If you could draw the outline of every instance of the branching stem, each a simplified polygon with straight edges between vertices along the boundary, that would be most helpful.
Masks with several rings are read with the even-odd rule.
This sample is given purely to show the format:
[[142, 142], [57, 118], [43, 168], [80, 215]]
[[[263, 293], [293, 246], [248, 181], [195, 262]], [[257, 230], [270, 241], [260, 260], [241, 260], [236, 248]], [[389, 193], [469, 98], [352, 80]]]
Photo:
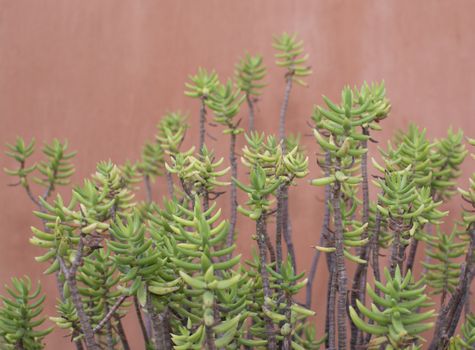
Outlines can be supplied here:
[[[226, 243], [228, 247], [232, 245], [234, 241], [234, 236], [236, 228], [237, 220], [237, 205], [238, 207], [237, 198], [237, 187], [235, 181], [231, 181], [230, 206], [230, 212], [231, 210], [230, 219], [230, 223], [229, 230]], [[236, 156], [236, 134], [231, 132], [230, 148], [230, 152], [229, 156], [231, 168], [231, 175], [233, 179], [237, 179], [238, 173], [238, 168]]]
[[[256, 223], [256, 229], [257, 241], [259, 250], [260, 264], [260, 272], [262, 280], [264, 297], [265, 299], [263, 307], [270, 309], [268, 302], [272, 297], [272, 291], [270, 286], [269, 275], [266, 267], [267, 263], [267, 258], [266, 235], [267, 237], [266, 228], [266, 213], [264, 212], [259, 218]], [[275, 338], [273, 321], [267, 316], [265, 316], [265, 327], [267, 335], [267, 349], [272, 350], [277, 350], [276, 338]]]
[[254, 104], [250, 95], [248, 94], [246, 94], [246, 99], [249, 111], [249, 130], [250, 132], [254, 131], [255, 127], [255, 121], [254, 108]]

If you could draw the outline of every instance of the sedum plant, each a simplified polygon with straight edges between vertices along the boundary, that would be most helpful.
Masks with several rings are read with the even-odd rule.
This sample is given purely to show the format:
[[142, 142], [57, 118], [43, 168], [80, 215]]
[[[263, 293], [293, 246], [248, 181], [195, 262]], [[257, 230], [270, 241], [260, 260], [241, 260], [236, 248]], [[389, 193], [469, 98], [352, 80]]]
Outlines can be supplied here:
[[[234, 78], [221, 81], [214, 70], [199, 69], [185, 85], [185, 95], [200, 100], [198, 148], [181, 149], [194, 116], [178, 112], [167, 113], [159, 120], [153, 140], [145, 142], [137, 160], [115, 165], [111, 160], [99, 162], [93, 174], [72, 186], [74, 152], [69, 151], [68, 143], [54, 140], [43, 147], [43, 158], [32, 164], [36, 143], [18, 138], [14, 144], [7, 144], [6, 154], [14, 165], [4, 171], [14, 179], [11, 186], [21, 186], [35, 206], [34, 215], [38, 218], [29, 241], [41, 250], [35, 260], [44, 265], [45, 278], [55, 279], [58, 293], [55, 313], [48, 318], [41, 316], [44, 298], [27, 278], [11, 280], [0, 308], [0, 349], [43, 349], [46, 336], [55, 328], [63, 330], [76, 350], [113, 350], [137, 348], [123, 317], [133, 312], [146, 350], [197, 349], [353, 349], [472, 349], [475, 343], [475, 324], [471, 303], [470, 287], [475, 275], [475, 174], [467, 187], [456, 188], [468, 153], [463, 132], [449, 129], [445, 138], [431, 139], [425, 129], [411, 125], [378, 149], [381, 161], [368, 162], [368, 153], [392, 108], [383, 82], [343, 87], [339, 103], [323, 95], [323, 104], [311, 111], [311, 127], [317, 147], [307, 150], [286, 126], [294, 83], [304, 86], [311, 71], [302, 40], [285, 33], [273, 39], [278, 67], [283, 68], [285, 88], [279, 115], [278, 136], [261, 131], [255, 126], [256, 103], [265, 90], [266, 68], [261, 55], [246, 54], [235, 67]], [[323, 227], [307, 232], [293, 232], [288, 196], [290, 188], [313, 188], [324, 187]], [[212, 111], [214, 123], [229, 139], [228, 161], [216, 156], [205, 126]], [[440, 228], [451, 222], [442, 202], [459, 195], [464, 202], [460, 220], [452, 223], [454, 228], [450, 234]], [[313, 256], [308, 275], [297, 267], [297, 253], [292, 238], [305, 239]], [[240, 231], [239, 236], [253, 242], [253, 255], [246, 260], [237, 251], [238, 219], [254, 221], [253, 229]], [[300, 181], [311, 173], [307, 152], [315, 153], [322, 174], [311, 174], [310, 186]], [[320, 256], [325, 256], [328, 279], [317, 277]], [[167, 184], [165, 193], [155, 191], [153, 184], [161, 181]], [[327, 288], [326, 298], [314, 301], [317, 289]], [[326, 307], [325, 315], [314, 315], [315, 303]], [[218, 206], [229, 202], [228, 219]], [[249, 125], [241, 125], [242, 114], [249, 114]], [[59, 186], [70, 186], [66, 193], [55, 193]], [[145, 188], [145, 198], [140, 197], [140, 186]], [[239, 203], [238, 190], [246, 197]], [[239, 158], [244, 170], [238, 171]]]

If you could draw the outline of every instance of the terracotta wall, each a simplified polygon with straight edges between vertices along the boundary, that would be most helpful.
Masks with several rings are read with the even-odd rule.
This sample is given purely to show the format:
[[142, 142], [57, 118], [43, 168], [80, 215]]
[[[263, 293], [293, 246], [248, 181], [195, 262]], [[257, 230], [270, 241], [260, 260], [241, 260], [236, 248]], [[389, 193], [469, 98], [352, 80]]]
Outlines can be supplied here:
[[[343, 85], [385, 79], [394, 110], [377, 139], [384, 140], [398, 128], [405, 128], [411, 120], [427, 128], [431, 137], [443, 136], [448, 126], [463, 128], [468, 135], [475, 136], [475, 91], [472, 86], [475, 76], [474, 1], [341, 1], [281, 1], [271, 0], [249, 1], [146, 1], [104, 0], [98, 1], [30, 0], [0, 0], [0, 143], [12, 142], [16, 136], [36, 137], [38, 144], [56, 137], [69, 139], [72, 148], [79, 151], [76, 161], [77, 172], [73, 179], [75, 184], [92, 172], [97, 161], [110, 158], [116, 162], [137, 158], [144, 141], [153, 137], [154, 126], [164, 112], [179, 109], [190, 112], [193, 127], [186, 145], [196, 144], [198, 103], [183, 96], [184, 80], [200, 66], [216, 69], [222, 78], [229, 76], [238, 57], [246, 51], [263, 54], [268, 67], [267, 88], [258, 107], [257, 127], [267, 132], [276, 132], [278, 111], [284, 88], [283, 72], [273, 65], [272, 35], [285, 31], [296, 32], [304, 39], [314, 73], [308, 80], [309, 88], [296, 87], [292, 92], [288, 116], [288, 131], [308, 134], [307, 122], [314, 104], [321, 103], [322, 93], [336, 99]], [[48, 300], [48, 311], [51, 315], [56, 296], [53, 278], [40, 275], [45, 266], [34, 264], [33, 256], [40, 252], [28, 244], [29, 226], [39, 224], [31, 215], [32, 205], [19, 188], [7, 187], [12, 180], [0, 173], [0, 283], [7, 282], [10, 276], [29, 274], [42, 281]], [[308, 266], [321, 222], [322, 192], [301, 180], [300, 189], [292, 190], [291, 209], [300, 270]], [[240, 249], [249, 254], [252, 224], [240, 217]], [[321, 264], [316, 289], [318, 320], [323, 318], [324, 275], [325, 265]], [[211, 128], [210, 132], [220, 141], [209, 140], [209, 146], [225, 157], [227, 141], [219, 128]], [[66, 339], [57, 335], [48, 337], [48, 349], [71, 349]], [[313, 163], [316, 149], [314, 139], [304, 137]], [[164, 186], [160, 184], [154, 187], [156, 199], [164, 193]], [[0, 157], [0, 167], [14, 166], [8, 158]], [[140, 344], [135, 328], [131, 334], [134, 344]], [[467, 173], [475, 169], [470, 161], [463, 167]], [[459, 202], [447, 203], [448, 208], [459, 209]], [[312, 165], [312, 178], [319, 173]], [[466, 175], [461, 183], [466, 184]]]

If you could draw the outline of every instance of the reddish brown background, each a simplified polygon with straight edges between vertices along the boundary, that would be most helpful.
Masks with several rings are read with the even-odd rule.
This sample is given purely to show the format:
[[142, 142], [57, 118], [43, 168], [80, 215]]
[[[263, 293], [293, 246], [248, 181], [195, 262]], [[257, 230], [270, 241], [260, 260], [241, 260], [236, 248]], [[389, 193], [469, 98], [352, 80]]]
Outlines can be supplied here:
[[[329, 1], [127, 1], [1, 0], [0, 8], [0, 142], [13, 142], [16, 136], [36, 137], [39, 144], [54, 137], [67, 138], [73, 149], [77, 150], [75, 184], [92, 172], [97, 161], [110, 158], [116, 162], [137, 158], [144, 140], [152, 138], [155, 124], [164, 112], [179, 109], [190, 112], [193, 131], [188, 134], [187, 146], [196, 143], [198, 103], [183, 96], [183, 83], [198, 67], [215, 68], [222, 77], [229, 76], [238, 57], [246, 51], [263, 54], [268, 68], [268, 84], [257, 113], [257, 127], [267, 132], [277, 132], [277, 118], [283, 90], [283, 72], [273, 65], [272, 35], [286, 31], [299, 33], [304, 40], [314, 73], [309, 79], [309, 88], [297, 87], [293, 90], [288, 112], [288, 132], [308, 133], [307, 123], [313, 104], [321, 103], [321, 93], [336, 99], [343, 85], [385, 79], [394, 110], [378, 137], [382, 141], [396, 129], [406, 127], [410, 120], [428, 128], [430, 137], [442, 137], [447, 127], [463, 128], [467, 135], [475, 136], [473, 117], [475, 106], [474, 21], [475, 1]], [[28, 244], [29, 226], [39, 223], [31, 215], [32, 205], [19, 188], [6, 187], [11, 181], [3, 172], [0, 176], [0, 282], [7, 282], [10, 277], [27, 273], [42, 281], [48, 297], [48, 312], [52, 315], [56, 294], [52, 278], [40, 275], [45, 266], [34, 264], [33, 256], [39, 252]], [[308, 266], [321, 222], [321, 191], [301, 181], [299, 190], [292, 190], [291, 207], [300, 268]], [[240, 217], [240, 249], [249, 254], [252, 225]], [[317, 313], [324, 316], [323, 306], [325, 267], [322, 263], [317, 281]], [[218, 140], [208, 144], [225, 156], [227, 140], [217, 128], [210, 131]], [[47, 339], [49, 349], [70, 349], [66, 340], [55, 334]], [[313, 139], [305, 137], [312, 163], [316, 148]], [[0, 157], [1, 168], [14, 165], [7, 157]], [[164, 193], [164, 185], [155, 186], [155, 198]], [[474, 169], [473, 161], [463, 166], [467, 174]], [[455, 201], [447, 206], [457, 210], [460, 204]], [[132, 330], [130, 338], [138, 338], [136, 330]], [[319, 173], [313, 165], [311, 178]], [[466, 186], [467, 175], [460, 182]]]

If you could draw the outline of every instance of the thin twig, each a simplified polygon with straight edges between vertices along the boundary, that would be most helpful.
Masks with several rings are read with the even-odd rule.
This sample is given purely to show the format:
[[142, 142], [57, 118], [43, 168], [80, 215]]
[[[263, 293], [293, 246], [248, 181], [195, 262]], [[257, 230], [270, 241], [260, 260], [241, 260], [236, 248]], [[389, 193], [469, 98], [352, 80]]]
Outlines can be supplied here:
[[117, 332], [121, 341], [123, 348], [123, 350], [130, 350], [130, 346], [127, 339], [125, 332], [125, 331], [122, 324], [121, 319], [118, 315], [115, 315], [114, 318], [116, 319], [117, 323]]
[[[330, 222], [330, 212], [331, 188], [330, 184], [325, 186], [324, 209], [324, 214], [322, 226], [320, 232], [320, 241], [319, 246], [324, 246], [328, 233], [328, 229]], [[313, 286], [321, 253], [320, 250], [316, 249], [314, 256], [312, 260], [310, 272], [308, 278], [308, 282], [306, 288], [306, 307], [311, 309], [312, 300]], [[326, 177], [330, 175], [329, 168], [331, 160], [331, 156], [329, 152], [326, 152], [325, 157], [325, 162], [324, 171]]]
[[152, 195], [152, 191], [150, 179], [149, 175], [144, 175], [144, 181], [146, 192], [146, 199], [147, 203], [151, 203], [153, 199]]
[[206, 105], [205, 103], [206, 97], [202, 96], [200, 102], [201, 102], [200, 107], [200, 129], [199, 137], [200, 135], [199, 142], [199, 153], [203, 155], [203, 148], [205, 144], [206, 126], [205, 128], [206, 120]]
[[[334, 213], [335, 231], [335, 258], [338, 287], [337, 312], [338, 344], [338, 349], [342, 350], [346, 350], [346, 340], [347, 334], [346, 330], [347, 312], [347, 279], [345, 261], [344, 255], [343, 230], [342, 214], [340, 205], [341, 195], [341, 186], [339, 182], [335, 182], [333, 185], [333, 191], [332, 196]], [[337, 159], [335, 166], [336, 171], [340, 169], [339, 159]]]
[[70, 289], [72, 301], [76, 309], [83, 333], [87, 350], [100, 350], [94, 336], [94, 334], [89, 317], [85, 312], [77, 284], [76, 275], [78, 269], [83, 260], [84, 246], [84, 234], [81, 233], [78, 245], [76, 256], [72, 263], [70, 268], [68, 269], [62, 257], [58, 256], [61, 269], [68, 282]]
[[170, 172], [166, 171], [167, 188], [169, 197], [172, 199], [174, 198], [174, 187], [172, 174]]
[[[230, 224], [226, 244], [228, 247], [232, 245], [234, 241], [234, 236], [236, 228], [237, 220], [237, 205], [238, 207], [237, 198], [237, 187], [235, 181], [231, 181], [230, 198], [230, 208], [231, 212], [230, 217]], [[236, 134], [231, 132], [230, 148], [230, 152], [229, 156], [231, 168], [231, 173], [232, 179], [237, 179], [238, 175], [238, 168], [235, 149], [236, 147]]]
[[94, 328], [92, 333], [96, 333], [101, 330], [104, 326], [111, 318], [124, 301], [125, 301], [127, 297], [126, 295], [123, 295], [119, 297], [115, 303], [109, 310], [101, 321]]
[[[351, 298], [350, 304], [355, 310], [359, 310], [356, 306], [356, 301], [357, 299], [364, 304], [365, 303], [366, 289], [366, 280], [368, 263], [358, 264], [353, 280], [352, 289], [350, 296]], [[368, 173], [367, 164], [367, 153], [363, 153], [361, 160], [362, 188], [363, 196], [363, 203], [362, 224], [369, 224], [369, 205], [370, 201], [369, 196]], [[350, 348], [353, 350], [363, 342], [362, 331], [359, 330], [353, 322], [351, 322], [351, 333]], [[360, 258], [368, 262], [369, 254], [369, 247], [368, 244], [360, 248]], [[368, 228], [366, 228], [361, 235], [361, 239], [366, 239], [368, 236]], [[367, 140], [362, 140], [361, 145], [361, 149], [367, 149]], [[363, 134], [369, 137], [369, 132], [368, 127], [363, 127]]]
[[139, 324], [143, 337], [145, 345], [149, 343], [149, 333], [148, 333], [143, 320], [141, 311], [138, 300], [136, 296], [135, 295], [133, 299], [134, 301], [134, 307]]
[[[272, 298], [272, 291], [270, 287], [269, 274], [266, 267], [267, 263], [266, 244], [266, 215], [264, 212], [259, 218], [256, 223], [256, 229], [257, 241], [259, 250], [260, 264], [260, 270], [262, 281], [264, 297], [265, 298], [263, 307], [269, 309], [270, 309], [270, 305], [268, 305], [268, 300]], [[276, 338], [275, 338], [273, 321], [266, 315], [264, 319], [267, 339], [267, 349], [272, 350], [277, 350]]]
[[254, 123], [254, 104], [249, 94], [246, 94], [246, 99], [249, 111], [249, 130], [250, 132], [254, 131], [255, 128]]

